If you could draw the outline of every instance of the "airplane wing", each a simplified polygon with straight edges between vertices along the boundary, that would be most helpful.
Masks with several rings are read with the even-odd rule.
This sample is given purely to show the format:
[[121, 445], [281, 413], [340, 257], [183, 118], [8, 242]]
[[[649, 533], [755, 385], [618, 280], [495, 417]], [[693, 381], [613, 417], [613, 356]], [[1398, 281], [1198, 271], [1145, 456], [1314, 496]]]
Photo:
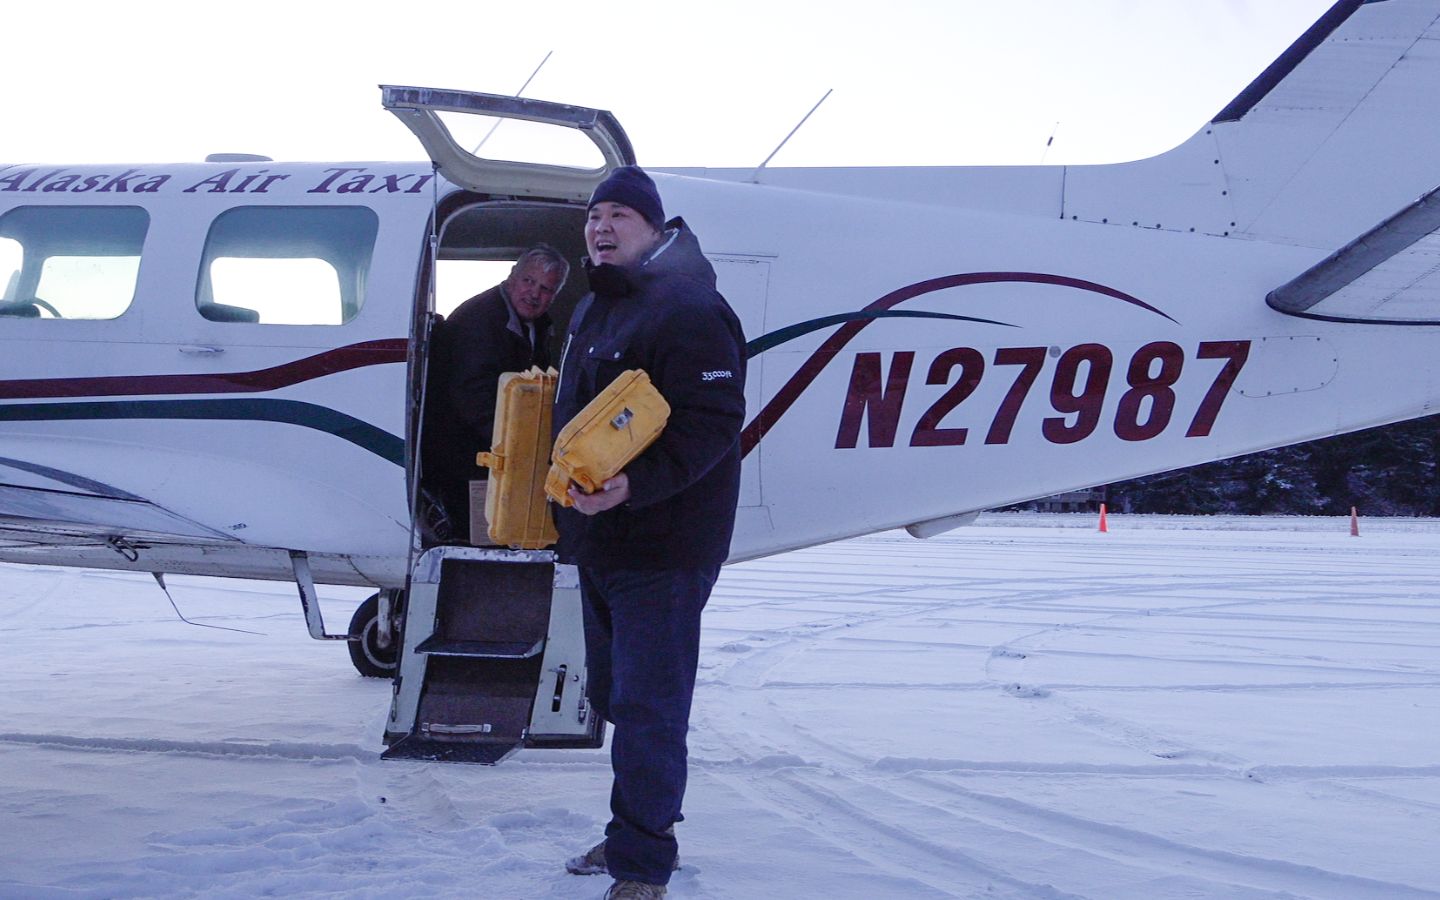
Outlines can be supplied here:
[[237, 539], [112, 486], [46, 466], [0, 457], [0, 542], [12, 545], [105, 542], [111, 535], [124, 534], [128, 538], [147, 541], [193, 543], [237, 543]]

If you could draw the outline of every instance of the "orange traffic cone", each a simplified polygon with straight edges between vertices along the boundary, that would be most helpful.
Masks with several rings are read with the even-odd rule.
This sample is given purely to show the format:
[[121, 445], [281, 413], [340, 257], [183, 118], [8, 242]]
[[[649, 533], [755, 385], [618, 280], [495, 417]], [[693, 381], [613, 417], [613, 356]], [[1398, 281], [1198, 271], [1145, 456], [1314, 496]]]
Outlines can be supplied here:
[[1102, 533], [1108, 533], [1107, 518], [1107, 511], [1105, 503], [1101, 503], [1099, 509], [1099, 523], [1098, 530]]
[[1352, 506], [1350, 520], [1350, 532], [1351, 536], [1359, 537], [1359, 530], [1357, 508]]

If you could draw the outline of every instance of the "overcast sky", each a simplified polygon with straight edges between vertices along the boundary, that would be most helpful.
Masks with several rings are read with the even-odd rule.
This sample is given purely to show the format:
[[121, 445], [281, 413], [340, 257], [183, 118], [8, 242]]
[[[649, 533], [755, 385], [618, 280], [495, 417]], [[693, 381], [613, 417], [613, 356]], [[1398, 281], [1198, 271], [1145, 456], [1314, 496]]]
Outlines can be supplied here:
[[550, 50], [554, 52], [525, 96], [610, 109], [626, 128], [643, 165], [757, 165], [829, 88], [835, 92], [770, 165], [895, 165], [1098, 162], [1153, 155], [1183, 140], [1217, 111], [1331, 4], [1332, 0], [832, 0], [826, 3], [747, 0], [707, 3], [448, 2], [398, 3], [254, 0], [239, 4], [59, 2], [12, 3], [5, 11], [0, 73], [7, 87], [0, 163], [196, 162], [211, 152], [250, 152], [291, 160], [419, 159], [424, 154], [406, 129], [379, 106], [378, 83], [411, 84], [508, 94], [516, 91]]

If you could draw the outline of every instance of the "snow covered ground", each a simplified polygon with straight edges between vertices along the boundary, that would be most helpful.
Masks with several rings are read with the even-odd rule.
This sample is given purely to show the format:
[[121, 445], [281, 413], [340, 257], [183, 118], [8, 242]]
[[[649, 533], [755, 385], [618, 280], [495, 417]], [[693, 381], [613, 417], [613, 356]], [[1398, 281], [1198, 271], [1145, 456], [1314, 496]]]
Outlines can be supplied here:
[[[1093, 516], [985, 515], [977, 525], [926, 542], [888, 533], [727, 568], [707, 612], [680, 870], [670, 888], [675, 898], [1440, 897], [1440, 520], [1363, 521], [1359, 539], [1339, 520], [1110, 517], [1111, 533], [1097, 534]], [[524, 751], [495, 768], [378, 761], [389, 684], [355, 675], [343, 645], [311, 642], [291, 586], [172, 577], [170, 587], [187, 617], [264, 635], [186, 626], [147, 576], [0, 566], [0, 626], [9, 655], [0, 693], [0, 897], [599, 897], [609, 880], [564, 875], [560, 861], [593, 842], [606, 816], [608, 769], [604, 751]], [[364, 592], [322, 588], [327, 614], [342, 625]]]

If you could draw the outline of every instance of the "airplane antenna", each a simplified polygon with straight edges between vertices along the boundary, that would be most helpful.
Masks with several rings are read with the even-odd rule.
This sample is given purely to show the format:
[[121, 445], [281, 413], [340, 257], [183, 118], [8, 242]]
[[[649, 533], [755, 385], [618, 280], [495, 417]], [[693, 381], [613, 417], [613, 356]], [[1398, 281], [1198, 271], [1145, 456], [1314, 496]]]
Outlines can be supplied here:
[[752, 183], [758, 183], [758, 178], [760, 173], [770, 161], [805, 123], [828, 97], [833, 92], [833, 88], [828, 90], [801, 120], [753, 172], [749, 180]]
[[1052, 145], [1060, 124], [1058, 120], [1054, 126], [1050, 135], [1046, 142], [1045, 149], [1042, 153], [1040, 163], [1043, 164], [1050, 148]]
[[177, 616], [182, 622], [199, 627], [205, 627], [237, 632], [260, 636], [267, 636], [262, 633], [238, 628], [195, 622], [186, 618], [178, 608], [165, 583], [163, 573], [157, 572], [151, 572], [152, 576], [165, 594]]
[[[553, 53], [553, 50], [548, 52], [535, 69], [513, 96], [519, 98]], [[504, 120], [498, 118], [484, 137], [474, 149], [472, 153], [477, 154]]]

